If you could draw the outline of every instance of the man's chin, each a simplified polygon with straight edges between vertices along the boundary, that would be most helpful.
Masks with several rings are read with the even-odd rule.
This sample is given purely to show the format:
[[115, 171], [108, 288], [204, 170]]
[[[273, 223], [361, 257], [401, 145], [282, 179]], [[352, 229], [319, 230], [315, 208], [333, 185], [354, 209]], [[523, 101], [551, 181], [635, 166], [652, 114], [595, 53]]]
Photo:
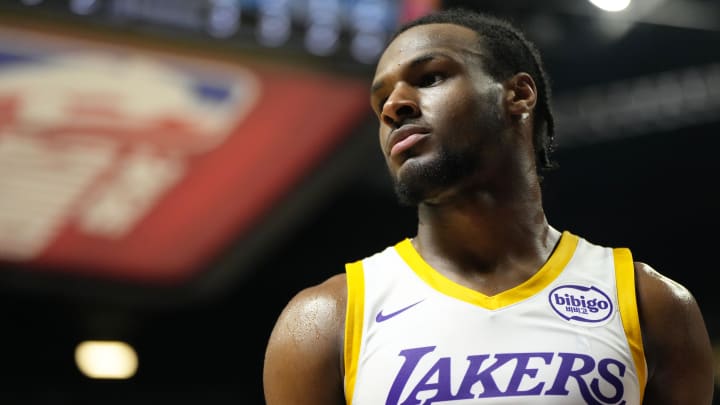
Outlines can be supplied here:
[[405, 190], [400, 190], [396, 187], [395, 192], [398, 203], [400, 206], [412, 208], [417, 207], [422, 200], [421, 198], [413, 194], [409, 193]]
[[396, 181], [394, 184], [394, 191], [399, 204], [405, 207], [417, 207], [431, 195], [429, 188], [429, 182], [418, 179], [413, 179], [418, 181]]
[[452, 182], [449, 175], [452, 171], [448, 171], [448, 167], [453, 167], [445, 164], [446, 160], [438, 159], [434, 160], [418, 156], [406, 160], [403, 164], [396, 172], [394, 178], [394, 187], [396, 196], [400, 205], [410, 207], [416, 207], [425, 201], [433, 197], [440, 191], [448, 187]]

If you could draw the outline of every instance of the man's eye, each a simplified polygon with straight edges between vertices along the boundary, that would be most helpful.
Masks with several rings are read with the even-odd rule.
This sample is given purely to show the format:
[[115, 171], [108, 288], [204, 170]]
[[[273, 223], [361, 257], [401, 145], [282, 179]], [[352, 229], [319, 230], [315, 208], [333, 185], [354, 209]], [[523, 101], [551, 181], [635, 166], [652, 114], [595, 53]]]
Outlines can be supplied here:
[[420, 87], [426, 87], [434, 85], [438, 83], [444, 79], [445, 77], [443, 74], [435, 72], [427, 74], [426, 74], [422, 76], [421, 77], [418, 83]]

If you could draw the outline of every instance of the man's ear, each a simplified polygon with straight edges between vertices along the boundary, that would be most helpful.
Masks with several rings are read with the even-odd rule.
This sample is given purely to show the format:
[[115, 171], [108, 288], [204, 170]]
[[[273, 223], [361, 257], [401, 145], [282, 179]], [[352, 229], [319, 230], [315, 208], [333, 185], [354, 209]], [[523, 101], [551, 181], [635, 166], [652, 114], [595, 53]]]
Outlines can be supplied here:
[[506, 105], [506, 111], [513, 116], [519, 118], [523, 119], [527, 118], [535, 107], [537, 100], [537, 92], [535, 83], [532, 77], [528, 74], [524, 72], [519, 72], [505, 82], [505, 87], [506, 95], [505, 99]]

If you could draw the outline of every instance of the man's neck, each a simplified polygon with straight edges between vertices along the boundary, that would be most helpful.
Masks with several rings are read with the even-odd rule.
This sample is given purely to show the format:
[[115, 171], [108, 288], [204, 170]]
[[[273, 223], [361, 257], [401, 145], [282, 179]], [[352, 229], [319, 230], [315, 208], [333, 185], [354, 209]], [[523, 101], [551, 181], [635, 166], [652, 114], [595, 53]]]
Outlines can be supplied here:
[[[413, 240], [414, 246], [428, 263], [442, 273], [459, 282], [484, 292], [499, 290], [518, 284], [531, 276], [546, 262], [559, 240], [561, 233], [549, 225], [540, 202], [531, 199], [520, 203], [497, 206], [489, 202], [472, 205], [467, 202], [460, 203], [421, 205], [418, 210], [418, 234]], [[462, 279], [469, 280], [478, 279], [482, 281], [478, 286], [469, 281], [462, 283]]]

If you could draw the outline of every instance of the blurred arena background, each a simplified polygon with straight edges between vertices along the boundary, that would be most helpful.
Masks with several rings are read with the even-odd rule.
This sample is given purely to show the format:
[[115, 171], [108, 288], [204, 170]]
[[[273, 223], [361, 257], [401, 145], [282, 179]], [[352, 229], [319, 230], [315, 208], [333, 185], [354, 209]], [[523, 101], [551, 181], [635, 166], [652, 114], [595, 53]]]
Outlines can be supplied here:
[[[602, 10], [620, 3], [579, 0], [518, 1], [514, 0], [441, 1], [437, 0], [4, 0], [0, 2], [0, 298], [3, 326], [0, 335], [0, 402], [7, 404], [262, 404], [262, 362], [265, 343], [277, 315], [294, 292], [342, 270], [344, 265], [414, 232], [414, 213], [396, 205], [376, 143], [376, 125], [366, 98], [374, 61], [389, 33], [403, 21], [440, 8], [463, 6], [497, 14], [514, 20], [540, 48], [551, 77], [558, 130], [557, 171], [546, 178], [544, 195], [550, 223], [602, 244], [631, 246], [636, 257], [688, 286], [700, 303], [714, 344], [720, 344], [720, 309], [712, 271], [717, 244], [720, 158], [720, 4], [714, 0], [631, 0], [622, 11]], [[92, 369], [93, 350], [83, 352], [92, 343], [115, 342], [125, 368], [113, 370], [109, 359]]]

